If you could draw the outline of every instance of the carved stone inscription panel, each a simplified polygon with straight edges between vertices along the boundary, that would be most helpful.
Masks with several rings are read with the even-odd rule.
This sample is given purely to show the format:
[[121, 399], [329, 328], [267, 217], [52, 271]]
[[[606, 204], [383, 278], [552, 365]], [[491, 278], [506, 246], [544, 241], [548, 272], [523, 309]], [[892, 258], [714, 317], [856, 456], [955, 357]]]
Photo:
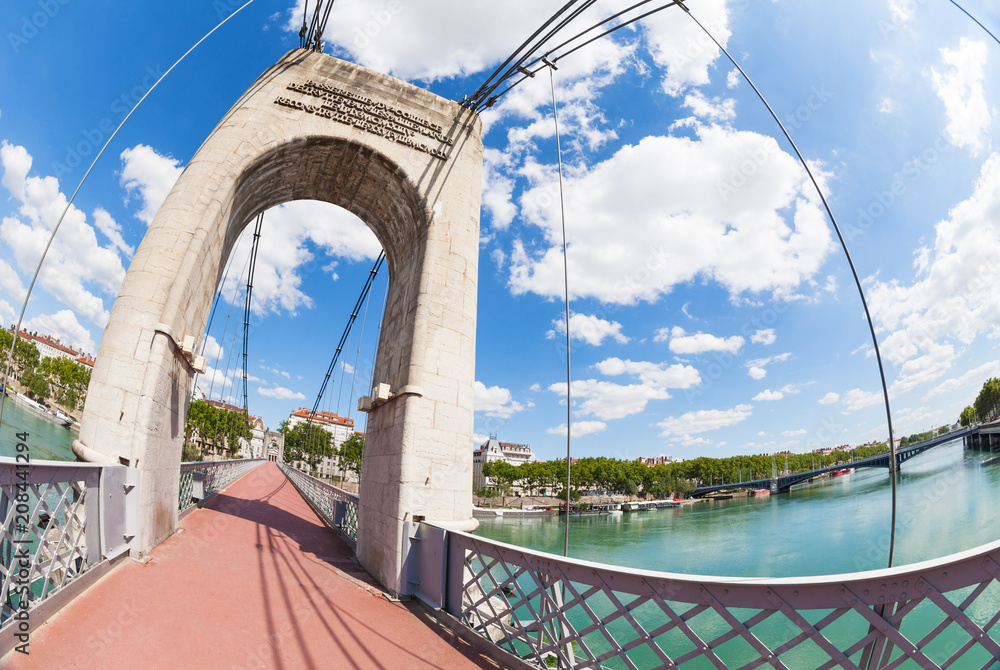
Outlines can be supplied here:
[[450, 147], [454, 141], [443, 134], [441, 126], [427, 121], [407, 112], [394, 108], [389, 105], [325, 83], [309, 80], [304, 83], [291, 83], [286, 88], [316, 99], [316, 103], [282, 97], [275, 98], [275, 104], [300, 110], [369, 132], [443, 160], [447, 160], [449, 155], [440, 149], [428, 146], [419, 139], [425, 138]]

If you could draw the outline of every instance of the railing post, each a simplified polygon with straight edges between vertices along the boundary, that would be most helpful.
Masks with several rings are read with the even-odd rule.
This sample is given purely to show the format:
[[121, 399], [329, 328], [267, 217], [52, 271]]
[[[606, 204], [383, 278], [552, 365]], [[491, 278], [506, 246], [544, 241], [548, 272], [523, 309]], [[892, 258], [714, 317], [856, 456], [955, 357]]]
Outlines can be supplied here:
[[[86, 546], [86, 563], [88, 567], [100, 562], [102, 555], [102, 547], [100, 530], [102, 492], [100, 471], [87, 472], [85, 478], [78, 483], [83, 485], [84, 503], [84, 526], [81, 530]], [[66, 522], [69, 526], [69, 518]]]
[[451, 533], [446, 533], [445, 540], [445, 567], [446, 571], [445, 594], [446, 610], [457, 618], [462, 618], [463, 612], [464, 577], [466, 572], [464, 551]]
[[[137, 535], [138, 515], [138, 484], [141, 479], [140, 472], [136, 469], [123, 466], [108, 466], [101, 469], [99, 495], [99, 526], [87, 530], [99, 530], [99, 547], [103, 557], [110, 560], [130, 549], [133, 541]], [[88, 551], [90, 538], [88, 533]]]

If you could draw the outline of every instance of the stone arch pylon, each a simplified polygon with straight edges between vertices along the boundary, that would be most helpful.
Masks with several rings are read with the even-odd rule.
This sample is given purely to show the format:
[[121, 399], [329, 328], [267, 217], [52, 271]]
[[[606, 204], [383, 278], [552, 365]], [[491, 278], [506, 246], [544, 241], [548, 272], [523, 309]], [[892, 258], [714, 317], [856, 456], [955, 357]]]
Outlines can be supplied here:
[[[176, 528], [179, 467], [187, 404], [196, 362], [191, 345], [200, 341], [225, 262], [243, 228], [261, 211], [290, 200], [311, 199], [332, 202], [356, 214], [371, 227], [386, 252], [391, 280], [373, 381], [388, 385], [389, 398], [375, 404], [369, 415], [359, 518], [358, 559], [390, 590], [402, 592], [403, 524], [416, 515], [460, 529], [472, 529], [472, 433], [482, 149], [479, 118], [453, 102], [391, 77], [318, 53], [294, 49], [261, 76], [233, 106], [191, 160], [156, 215], [134, 257], [113, 308], [97, 357], [75, 453], [83, 459], [120, 462], [141, 471], [139, 525], [134, 551], [145, 553], [171, 534]], [[317, 350], [318, 363], [330, 353]]]

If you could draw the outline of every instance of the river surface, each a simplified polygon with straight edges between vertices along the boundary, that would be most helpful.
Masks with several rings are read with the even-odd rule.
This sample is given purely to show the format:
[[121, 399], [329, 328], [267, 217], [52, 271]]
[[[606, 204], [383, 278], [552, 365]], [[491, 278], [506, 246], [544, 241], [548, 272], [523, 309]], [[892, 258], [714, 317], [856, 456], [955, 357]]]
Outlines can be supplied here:
[[77, 461], [71, 449], [72, 440], [76, 438], [76, 432], [41, 418], [30, 411], [14, 403], [12, 399], [7, 399], [4, 405], [3, 416], [0, 422], [0, 456], [14, 457], [16, 453], [16, 445], [18, 441], [14, 434], [26, 432], [30, 435], [27, 443], [31, 461], [45, 460], [66, 461]]
[[[864, 469], [845, 476], [794, 487], [791, 494], [701, 502], [688, 507], [614, 515], [573, 517], [570, 522], [570, 557], [627, 567], [688, 574], [768, 577], [836, 574], [886, 567], [890, 528], [891, 488], [888, 470]], [[922, 453], [903, 464], [898, 479], [898, 513], [895, 566], [912, 563], [969, 549], [1000, 538], [995, 502], [1000, 496], [1000, 465], [980, 465], [990, 454], [964, 450], [960, 438]], [[529, 518], [483, 518], [477, 534], [503, 542], [562, 555], [564, 520], [559, 517]]]
[[[615, 565], [686, 574], [766, 577], [835, 574], [885, 567], [889, 538], [891, 490], [888, 470], [870, 469], [793, 488], [792, 494], [703, 502], [681, 508], [614, 515], [572, 517], [570, 523], [570, 557]], [[895, 565], [940, 557], [1000, 539], [994, 503], [1000, 496], [1000, 465], [980, 465], [990, 454], [964, 450], [960, 439], [929, 450], [904, 463], [898, 479], [898, 515]], [[28, 431], [31, 460], [76, 461], [70, 446], [76, 434], [8, 401], [0, 428], [0, 456], [14, 456], [17, 432]], [[565, 522], [557, 516], [539, 518], [510, 517], [480, 519], [480, 536], [561, 555]]]

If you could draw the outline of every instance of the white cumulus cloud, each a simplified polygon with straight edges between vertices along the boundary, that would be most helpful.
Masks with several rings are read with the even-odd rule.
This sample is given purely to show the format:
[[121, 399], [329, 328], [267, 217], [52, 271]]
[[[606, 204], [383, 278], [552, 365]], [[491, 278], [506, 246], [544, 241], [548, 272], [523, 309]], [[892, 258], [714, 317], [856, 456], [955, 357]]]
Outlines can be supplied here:
[[[568, 252], [571, 298], [591, 297], [606, 303], [625, 304], [654, 300], [681, 284], [700, 277], [718, 282], [732, 294], [789, 291], [814, 275], [832, 249], [832, 241], [817, 196], [794, 158], [780, 149], [773, 138], [723, 127], [697, 125], [696, 138], [649, 136], [635, 145], [626, 145], [606, 160], [572, 174], [565, 181], [567, 219], [574, 222]], [[557, 299], [563, 294], [563, 267], [560, 217], [554, 166], [544, 166], [530, 174], [531, 186], [521, 198], [522, 220], [544, 233], [539, 240], [515, 239], [510, 255], [509, 285], [514, 295], [530, 292]], [[739, 162], [756, 151], [769, 157], [737, 187], [730, 184]], [[699, 180], [687, 178], [697, 172]]]
[[695, 355], [713, 351], [720, 351], [735, 354], [741, 349], [745, 341], [741, 336], [720, 337], [706, 333], [700, 332], [688, 335], [683, 328], [675, 326], [667, 332], [666, 328], [658, 330], [654, 338], [655, 341], [663, 341], [669, 338], [668, 348], [674, 353], [682, 355]]
[[141, 144], [123, 151], [120, 156], [123, 166], [120, 175], [121, 183], [129, 194], [137, 195], [141, 201], [140, 209], [136, 216], [148, 225], [153, 219], [166, 197], [183, 170], [179, 161], [171, 157], [162, 155], [149, 146]]
[[24, 323], [23, 328], [28, 331], [41, 333], [60, 340], [63, 344], [67, 344], [83, 353], [96, 353], [96, 346], [89, 330], [80, 324], [72, 310], [64, 309], [52, 314], [35, 316]]
[[505, 419], [509, 418], [514, 414], [523, 410], [525, 406], [513, 400], [511, 392], [507, 389], [497, 386], [488, 387], [480, 381], [474, 381], [474, 404], [476, 412], [485, 412], [487, 416], [497, 417]]
[[731, 409], [719, 410], [700, 410], [687, 412], [679, 417], [668, 417], [657, 424], [663, 431], [660, 435], [665, 437], [673, 435], [686, 435], [709, 431], [738, 424], [750, 417], [752, 412], [752, 406], [744, 404]]
[[900, 366], [891, 390], [898, 394], [935, 381], [946, 374], [962, 348], [972, 343], [979, 336], [998, 337], [1000, 329], [1000, 293], [994, 289], [1000, 282], [1000, 177], [1000, 154], [992, 153], [984, 164], [972, 195], [952, 208], [947, 217], [936, 225], [934, 243], [929, 245], [926, 262], [911, 283], [894, 280], [872, 282], [869, 291], [870, 303], [877, 327], [882, 333], [882, 353], [887, 360]]
[[94, 227], [88, 223], [86, 215], [75, 207], [66, 208], [68, 200], [61, 191], [57, 178], [29, 176], [32, 160], [25, 149], [3, 141], [0, 145], [0, 161], [4, 170], [2, 183], [19, 203], [18, 214], [5, 217], [0, 224], [0, 237], [10, 249], [20, 271], [26, 275], [33, 273], [55, 226], [62, 214], [66, 213], [56, 238], [49, 250], [39, 276], [39, 284], [52, 296], [99, 327], [104, 327], [109, 314], [103, 299], [116, 294], [126, 273], [115, 246], [102, 247], [98, 242]]
[[948, 69], [942, 73], [932, 68], [931, 79], [938, 96], [944, 104], [948, 122], [946, 131], [953, 144], [969, 149], [974, 156], [979, 154], [992, 119], [983, 88], [985, 66], [988, 50], [985, 42], [972, 40], [962, 37], [958, 49], [941, 48], [940, 53], [944, 64]]
[[[606, 338], [610, 338], [621, 344], [627, 343], [630, 339], [621, 332], [622, 327], [620, 323], [602, 319], [594, 315], [587, 315], [576, 313], [570, 313], [570, 338], [584, 341], [594, 346], [600, 346]], [[566, 336], [565, 317], [553, 320], [553, 328], [545, 336], [549, 338], [554, 338], [560, 335]]]
[[983, 382], [990, 378], [1000, 376], [1000, 361], [992, 360], [961, 375], [944, 381], [936, 385], [924, 395], [924, 400], [943, 394], [958, 390], [964, 390], [971, 400], [979, 391]]
[[282, 400], [303, 400], [307, 397], [303, 394], [280, 386], [276, 386], [273, 388], [258, 388], [257, 390], [259, 394], [270, 398]]
[[[576, 421], [572, 423], [572, 438], [582, 437], [586, 435], [599, 433], [605, 430], [607, 426], [606, 422], [598, 421]], [[550, 434], [565, 436], [567, 432], [566, 423], [545, 430]]]

